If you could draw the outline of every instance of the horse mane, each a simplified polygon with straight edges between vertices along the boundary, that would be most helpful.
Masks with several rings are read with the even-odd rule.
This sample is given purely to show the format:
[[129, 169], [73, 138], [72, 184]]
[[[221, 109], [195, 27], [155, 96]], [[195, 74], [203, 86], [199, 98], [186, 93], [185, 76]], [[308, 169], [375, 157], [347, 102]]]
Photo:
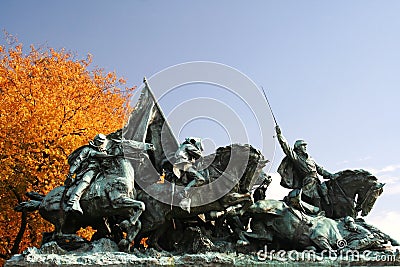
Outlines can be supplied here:
[[216, 152], [222, 151], [235, 149], [246, 150], [250, 151], [254, 153], [261, 153], [251, 145], [249, 144], [243, 144], [235, 143], [226, 146], [217, 148]]
[[361, 169], [355, 170], [351, 170], [347, 169], [349, 170], [345, 170], [338, 173], [340, 176], [336, 179], [340, 180], [345, 179], [349, 177], [353, 177], [354, 180], [354, 177], [361, 177], [369, 179], [367, 180], [377, 181], [378, 179], [373, 175], [369, 172], [365, 170]]
[[210, 155], [210, 158], [205, 159], [213, 165], [219, 168], [219, 171], [228, 172], [227, 167], [231, 168], [235, 166], [232, 170], [236, 169], [235, 174], [233, 175], [238, 175], [239, 183], [239, 191], [243, 193], [248, 192], [258, 178], [258, 173], [261, 168], [264, 167], [266, 162], [267, 162], [261, 152], [249, 144], [240, 144], [236, 143], [230, 145], [218, 148], [214, 154]]
[[260, 157], [264, 158], [263, 157], [260, 151], [254, 148], [252, 145], [248, 144], [243, 144], [236, 143], [223, 147], [218, 147], [215, 154], [218, 155], [226, 154], [228, 152], [230, 155], [233, 151], [234, 152], [240, 155], [242, 154], [243, 155], [244, 153], [249, 155], [249, 161], [257, 161], [261, 158]]

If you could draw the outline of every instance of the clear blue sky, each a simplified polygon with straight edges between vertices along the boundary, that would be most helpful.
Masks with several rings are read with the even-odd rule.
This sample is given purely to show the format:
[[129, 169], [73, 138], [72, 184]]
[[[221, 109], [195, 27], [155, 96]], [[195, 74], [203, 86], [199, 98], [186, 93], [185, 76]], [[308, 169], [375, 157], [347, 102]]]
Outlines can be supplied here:
[[[214, 61], [234, 67], [249, 76], [254, 82], [267, 88], [268, 96], [283, 132], [291, 144], [300, 137], [308, 141], [310, 154], [322, 165], [332, 172], [350, 168], [355, 169], [362, 168], [370, 170], [380, 179], [387, 182], [383, 195], [378, 200], [372, 213], [365, 219], [393, 232], [400, 240], [400, 232], [395, 230], [390, 223], [400, 221], [399, 197], [400, 189], [399, 129], [400, 99], [400, 1], [393, 0], [377, 1], [361, 0], [341, 1], [160, 1], [36, 1], [2, 0], [0, 27], [13, 34], [25, 45], [34, 44], [73, 50], [82, 58], [88, 53], [93, 54], [95, 64], [126, 78], [129, 85], [140, 85], [143, 76], [150, 76], [172, 65], [195, 60]], [[283, 155], [278, 147], [276, 158], [271, 167], [274, 171]]]

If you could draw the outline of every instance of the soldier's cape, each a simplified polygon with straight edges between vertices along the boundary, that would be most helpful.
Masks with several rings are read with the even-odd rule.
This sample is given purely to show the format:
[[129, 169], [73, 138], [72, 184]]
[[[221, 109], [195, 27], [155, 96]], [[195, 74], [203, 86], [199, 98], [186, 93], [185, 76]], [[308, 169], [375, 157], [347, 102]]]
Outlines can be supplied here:
[[89, 145], [84, 145], [74, 150], [68, 157], [68, 163], [70, 166], [75, 162], [77, 157], [79, 156], [81, 152], [85, 147], [89, 147]]
[[281, 180], [280, 185], [286, 188], [291, 189], [301, 188], [302, 186], [302, 180], [298, 174], [295, 167], [293, 162], [290, 158], [286, 156], [282, 161], [278, 168], [278, 172], [281, 176]]
[[160, 173], [162, 172], [162, 164], [167, 158], [170, 162], [173, 156], [178, 149], [179, 145], [169, 125], [150, 88], [149, 87], [147, 81], [141, 92], [140, 98], [135, 106], [134, 110], [130, 115], [128, 122], [123, 130], [123, 138], [127, 140], [132, 140], [154, 144], [155, 151], [150, 151], [149, 156], [152, 163], [156, 170]]

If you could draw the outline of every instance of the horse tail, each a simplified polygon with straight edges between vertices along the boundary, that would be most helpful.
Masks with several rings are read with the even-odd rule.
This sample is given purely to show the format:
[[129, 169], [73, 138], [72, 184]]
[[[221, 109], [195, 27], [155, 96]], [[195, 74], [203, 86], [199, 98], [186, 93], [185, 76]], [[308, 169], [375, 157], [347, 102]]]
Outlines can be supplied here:
[[27, 196], [32, 200], [41, 201], [44, 199], [45, 195], [43, 195], [39, 193], [31, 191], [32, 192], [27, 192], [26, 195]]
[[16, 207], [15, 205], [14, 210], [18, 212], [22, 212], [26, 211], [27, 212], [31, 212], [39, 209], [39, 207], [42, 202], [43, 201], [32, 200], [25, 202], [20, 202]]
[[26, 195], [27, 196], [31, 199], [30, 201], [22, 202], [21, 202], [16, 206], [14, 208], [15, 211], [20, 212], [25, 212], [23, 211], [31, 212], [39, 209], [40, 203], [41, 205], [43, 198], [44, 200], [45, 195], [40, 194], [36, 192], [27, 192]]

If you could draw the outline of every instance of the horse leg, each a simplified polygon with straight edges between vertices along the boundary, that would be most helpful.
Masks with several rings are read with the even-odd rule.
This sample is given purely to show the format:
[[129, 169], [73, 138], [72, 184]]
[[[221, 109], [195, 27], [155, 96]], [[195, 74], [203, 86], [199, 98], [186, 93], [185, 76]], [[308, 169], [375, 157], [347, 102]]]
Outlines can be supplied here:
[[227, 216], [226, 218], [228, 225], [230, 225], [233, 231], [236, 235], [238, 239], [237, 241], [237, 245], [242, 246], [246, 246], [250, 244], [249, 240], [245, 237], [244, 232], [246, 231], [245, 227], [239, 217], [240, 216], [234, 215], [236, 216]]
[[[165, 216], [159, 216], [160, 214], [156, 212], [161, 210], [153, 206], [150, 206], [147, 212], [147, 216], [144, 219], [146, 225], [145, 229], [142, 230], [146, 232], [146, 235], [142, 235], [139, 237], [140, 239], [136, 238], [135, 242], [135, 246], [139, 246], [140, 243], [142, 238], [148, 237], [146, 242], [148, 246], [154, 248], [159, 251], [163, 250], [158, 243], [158, 241], [160, 237], [166, 230], [168, 226], [166, 222]], [[155, 216], [151, 216], [151, 220], [150, 218], [145, 219], [149, 215], [149, 211], [151, 215], [157, 215]]]
[[112, 207], [115, 209], [130, 209], [128, 208], [138, 209], [142, 211], [146, 210], [145, 209], [145, 204], [141, 201], [135, 200], [129, 197], [125, 196], [121, 196], [121, 197], [114, 199], [112, 199]]
[[62, 236], [63, 235], [62, 230], [62, 228], [65, 222], [64, 218], [66, 218], [63, 216], [61, 216], [57, 218], [56, 219], [54, 224], [55, 228], [53, 236], [54, 241], [57, 238]]
[[136, 200], [128, 196], [127, 196], [126, 192], [121, 191], [117, 190], [109, 190], [109, 199], [111, 200], [111, 204], [114, 210], [115, 209], [129, 210], [133, 211], [133, 215], [119, 223], [120, 229], [128, 235], [125, 239], [121, 239], [118, 244], [120, 251], [130, 251], [131, 244], [141, 227], [141, 223], [138, 220], [139, 217], [145, 209], [145, 204], [141, 201]]
[[104, 217], [103, 217], [101, 222], [97, 223], [95, 226], [95, 227], [97, 231], [92, 235], [91, 240], [91, 241], [98, 240], [102, 238], [105, 238], [110, 237], [112, 232], [108, 221], [108, 218]]
[[165, 222], [161, 224], [160, 227], [155, 230], [150, 236], [148, 240], [148, 244], [150, 247], [154, 247], [155, 249], [159, 251], [163, 251], [163, 248], [159, 245], [158, 241], [160, 237], [164, 234], [168, 227], [168, 223]]
[[128, 228], [127, 237], [128, 242], [133, 242], [138, 232], [140, 231], [141, 227], [141, 222], [138, 220], [141, 214], [142, 214], [142, 210], [138, 209], [140, 210], [136, 211], [134, 215], [129, 218], [129, 220], [128, 220], [131, 226], [131, 227]]
[[127, 234], [126, 238], [121, 240], [118, 245], [121, 250], [129, 252], [131, 247], [131, 244], [134, 240], [141, 228], [141, 223], [138, 219], [142, 213], [142, 209], [139, 209], [131, 216], [127, 219], [121, 222], [119, 225], [123, 231]]

